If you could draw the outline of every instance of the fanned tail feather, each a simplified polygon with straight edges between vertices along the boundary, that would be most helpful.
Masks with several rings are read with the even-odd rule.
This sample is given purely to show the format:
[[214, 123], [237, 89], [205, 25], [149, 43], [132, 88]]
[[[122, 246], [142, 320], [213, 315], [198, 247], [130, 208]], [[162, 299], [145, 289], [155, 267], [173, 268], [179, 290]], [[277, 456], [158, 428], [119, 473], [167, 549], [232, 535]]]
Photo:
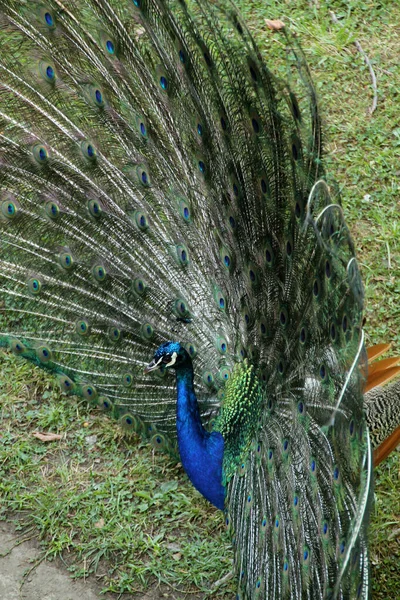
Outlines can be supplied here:
[[[203, 417], [211, 421], [223, 403], [217, 422], [225, 438], [224, 470], [227, 484], [227, 526], [232, 533], [239, 576], [238, 598], [367, 598], [370, 590], [366, 531], [371, 487], [371, 453], [362, 400], [367, 357], [363, 345], [362, 320], [363, 290], [351, 240], [335, 188], [326, 183], [322, 166], [321, 125], [315, 91], [301, 49], [283, 30], [270, 35], [284, 35], [284, 63], [277, 58], [278, 45], [269, 43], [267, 67], [244, 23], [230, 2], [140, 0], [133, 2], [94, 0], [37, 4], [34, 10], [14, 0], [1, 3], [0, 108], [0, 289], [5, 299], [0, 335], [0, 344], [56, 374], [64, 391], [82, 396], [114, 414], [127, 429], [148, 436], [155, 446], [175, 450], [175, 388], [167, 372], [144, 376], [143, 369], [156, 347], [166, 340], [181, 340], [193, 359], [195, 388]], [[229, 386], [233, 371], [258, 393], [238, 398]], [[288, 81], [282, 82], [268, 67], [274, 63], [287, 65]]]

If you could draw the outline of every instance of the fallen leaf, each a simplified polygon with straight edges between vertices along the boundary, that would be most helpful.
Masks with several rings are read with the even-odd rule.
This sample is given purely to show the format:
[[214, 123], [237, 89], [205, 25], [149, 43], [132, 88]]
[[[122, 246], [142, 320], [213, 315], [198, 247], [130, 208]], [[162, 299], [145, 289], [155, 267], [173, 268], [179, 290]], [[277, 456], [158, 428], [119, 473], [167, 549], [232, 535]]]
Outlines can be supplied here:
[[43, 442], [49, 442], [54, 441], [61, 440], [63, 436], [59, 434], [49, 433], [34, 432], [32, 436]]
[[168, 550], [172, 551], [176, 553], [176, 552], [180, 551], [181, 547], [177, 544], [175, 543], [168, 543], [167, 546]]
[[282, 29], [286, 26], [285, 25], [281, 20], [273, 20], [265, 19], [265, 22], [267, 26], [270, 30], [277, 31]]
[[87, 436], [85, 437], [85, 441], [87, 445], [92, 446], [97, 442], [97, 435], [90, 435], [92, 436]]
[[105, 524], [105, 522], [103, 518], [100, 518], [99, 521], [94, 524], [95, 527], [101, 529], [99, 528], [103, 528]]
[[173, 559], [177, 561], [181, 559], [181, 553], [175, 553], [177, 554], [173, 554], [172, 557]]

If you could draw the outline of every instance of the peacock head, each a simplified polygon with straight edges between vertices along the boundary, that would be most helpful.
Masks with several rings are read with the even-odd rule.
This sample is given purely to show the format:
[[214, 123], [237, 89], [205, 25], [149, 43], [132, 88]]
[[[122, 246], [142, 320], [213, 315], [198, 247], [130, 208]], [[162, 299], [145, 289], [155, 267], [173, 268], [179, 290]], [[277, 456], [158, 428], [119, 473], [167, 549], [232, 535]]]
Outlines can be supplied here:
[[179, 342], [166, 342], [157, 349], [152, 360], [145, 368], [144, 372], [147, 373], [163, 367], [168, 368], [177, 368], [190, 362], [190, 358], [188, 353]]

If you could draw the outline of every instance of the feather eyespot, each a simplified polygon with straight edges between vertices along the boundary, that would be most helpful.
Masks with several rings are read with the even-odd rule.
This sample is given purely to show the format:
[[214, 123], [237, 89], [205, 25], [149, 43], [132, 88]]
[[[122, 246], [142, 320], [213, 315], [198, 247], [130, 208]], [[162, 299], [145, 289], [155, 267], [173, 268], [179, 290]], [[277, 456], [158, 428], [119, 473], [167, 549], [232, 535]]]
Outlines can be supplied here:
[[228, 349], [228, 343], [226, 339], [222, 336], [218, 336], [215, 343], [218, 350], [221, 354], [226, 354], [226, 353]]
[[307, 331], [305, 327], [302, 327], [299, 338], [300, 339], [300, 343], [303, 345], [306, 343], [307, 339]]
[[252, 127], [255, 134], [258, 134], [260, 131], [260, 126], [259, 121], [255, 118], [253, 116], [252, 121]]
[[319, 371], [319, 375], [321, 379], [321, 380], [325, 380], [327, 376], [327, 370], [325, 364], [322, 363], [320, 366]]
[[94, 94], [95, 100], [97, 105], [100, 106], [104, 106], [103, 94], [102, 93], [100, 89], [95, 89]]
[[288, 562], [285, 560], [283, 564], [283, 568], [284, 572], [287, 572], [289, 567]]
[[10, 344], [12, 352], [17, 356], [22, 354], [26, 349], [25, 345], [19, 340], [17, 339], [13, 339]]
[[190, 310], [187, 303], [185, 299], [181, 297], [179, 297], [175, 299], [173, 307], [173, 311], [175, 315], [178, 319], [183, 320], [186, 322], [190, 319], [191, 315]]
[[152, 339], [152, 338], [154, 334], [154, 330], [151, 324], [149, 323], [144, 323], [141, 327], [141, 335], [143, 339], [148, 340]]
[[177, 202], [179, 213], [183, 219], [186, 223], [190, 223], [192, 219], [191, 209], [189, 204], [187, 200], [186, 199], [179, 196], [178, 195]]
[[138, 296], [144, 296], [147, 290], [147, 286], [145, 281], [142, 278], [138, 277], [133, 280], [132, 284], [133, 290]]
[[32, 149], [32, 154], [34, 159], [36, 163], [37, 164], [41, 166], [45, 165], [48, 161], [49, 157], [49, 153], [46, 147], [40, 144], [35, 144]]
[[87, 321], [83, 319], [79, 319], [75, 324], [75, 331], [78, 335], [83, 336], [87, 336], [90, 332], [90, 327], [88, 321]]
[[108, 331], [108, 338], [109, 338], [111, 342], [118, 342], [122, 337], [122, 333], [120, 329], [116, 327], [110, 327]]
[[96, 265], [92, 268], [92, 272], [93, 276], [97, 282], [102, 283], [107, 279], [107, 272], [104, 266], [102, 265]]
[[46, 82], [50, 83], [54, 83], [56, 79], [56, 76], [54, 66], [45, 61], [41, 61], [39, 64], [39, 72], [41, 76]]
[[252, 59], [251, 57], [248, 57], [247, 60], [249, 71], [250, 76], [253, 83], [257, 84], [260, 80], [260, 76], [258, 68], [256, 64]]
[[8, 200], [4, 200], [1, 204], [1, 212], [2, 216], [6, 218], [8, 220], [14, 220], [19, 214], [19, 204], [14, 200], [10, 198]]
[[291, 107], [293, 115], [296, 120], [301, 121], [301, 115], [297, 99], [295, 95], [291, 92], [290, 93]]
[[136, 210], [134, 214], [135, 223], [140, 231], [147, 231], [149, 228], [149, 224], [148, 219], [146, 213], [140, 210]]
[[178, 261], [182, 266], [186, 267], [189, 263], [189, 254], [187, 249], [185, 245], [181, 244], [176, 246], [177, 257]]
[[34, 277], [29, 279], [28, 278], [27, 284], [29, 292], [34, 295], [39, 295], [42, 290], [42, 283], [40, 279]]
[[48, 217], [53, 220], [56, 220], [60, 215], [60, 209], [57, 203], [53, 201], [47, 201], [45, 205], [45, 212]]
[[207, 387], [213, 387], [214, 382], [214, 378], [212, 373], [209, 371], [205, 371], [203, 374], [202, 378], [204, 383]]
[[102, 206], [100, 202], [96, 200], [89, 200], [88, 205], [88, 210], [91, 216], [95, 218], [99, 218], [102, 214], [103, 210]]
[[75, 385], [73, 381], [68, 377], [65, 375], [61, 374], [58, 378], [59, 384], [62, 392], [67, 393], [71, 393], [74, 391]]
[[108, 397], [104, 396], [100, 396], [97, 403], [99, 408], [104, 411], [107, 412], [112, 410], [113, 406], [112, 402], [111, 401]]
[[59, 255], [58, 260], [60, 265], [67, 271], [71, 270], [74, 266], [74, 260], [72, 256], [69, 252], [61, 252]]
[[233, 263], [232, 256], [228, 248], [223, 246], [220, 250], [220, 255], [223, 265], [227, 271], [231, 270], [233, 266]]
[[289, 322], [289, 317], [287, 309], [284, 307], [282, 307], [279, 316], [279, 321], [282, 328], [286, 328]]
[[325, 274], [328, 279], [330, 279], [332, 274], [331, 271], [331, 264], [329, 260], [326, 260], [325, 267]]
[[226, 299], [223, 293], [219, 288], [215, 287], [214, 290], [214, 298], [216, 303], [219, 310], [224, 311], [226, 310]]
[[197, 352], [196, 346], [192, 343], [190, 342], [186, 344], [185, 343], [185, 348], [191, 358], [193, 358], [196, 356]]
[[259, 285], [260, 281], [259, 270], [256, 264], [250, 263], [247, 269], [248, 278], [250, 285], [254, 288], [255, 288]]
[[45, 363], [49, 362], [52, 358], [52, 354], [50, 349], [46, 346], [40, 346], [40, 347], [36, 349], [36, 355], [40, 362]]
[[94, 162], [95, 161], [97, 157], [97, 153], [95, 148], [91, 142], [87, 141], [82, 141], [80, 145], [81, 152], [84, 158], [90, 162]]
[[268, 187], [265, 179], [263, 178], [262, 178], [260, 183], [261, 191], [264, 194], [266, 194], [268, 190]]
[[228, 380], [230, 376], [230, 372], [228, 368], [226, 367], [224, 367], [219, 370], [218, 374], [220, 381], [224, 383]]
[[271, 243], [267, 241], [264, 248], [264, 253], [266, 265], [269, 269], [270, 268], [275, 264], [275, 256]]
[[51, 30], [55, 28], [55, 19], [53, 13], [49, 10], [45, 10], [43, 14], [43, 20], [45, 25]]

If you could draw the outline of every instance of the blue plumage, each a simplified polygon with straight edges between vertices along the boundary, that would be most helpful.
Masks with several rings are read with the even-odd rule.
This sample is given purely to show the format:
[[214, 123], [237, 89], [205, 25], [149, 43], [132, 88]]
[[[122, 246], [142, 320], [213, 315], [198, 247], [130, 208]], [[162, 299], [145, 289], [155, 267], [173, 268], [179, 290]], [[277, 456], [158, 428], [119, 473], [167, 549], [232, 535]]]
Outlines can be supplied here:
[[198, 403], [194, 390], [192, 361], [187, 351], [178, 342], [169, 342], [161, 345], [155, 353], [152, 362], [146, 367], [145, 372], [150, 372], [163, 366], [173, 368], [176, 373], [177, 399], [176, 420], [178, 447], [182, 464], [192, 483], [204, 497], [221, 510], [224, 510], [226, 489], [222, 483], [224, 478], [222, 466], [224, 451], [224, 441], [222, 435], [217, 431], [209, 432], [204, 428], [201, 421]]

